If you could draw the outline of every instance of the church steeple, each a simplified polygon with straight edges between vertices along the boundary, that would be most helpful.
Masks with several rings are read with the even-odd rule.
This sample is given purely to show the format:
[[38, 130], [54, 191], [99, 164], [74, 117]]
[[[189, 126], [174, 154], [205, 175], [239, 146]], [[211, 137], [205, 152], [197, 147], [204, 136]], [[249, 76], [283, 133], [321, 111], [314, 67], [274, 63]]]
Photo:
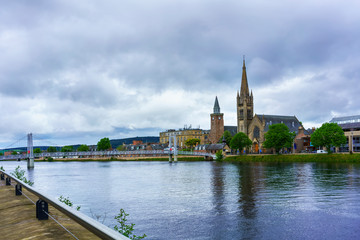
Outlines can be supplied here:
[[253, 119], [253, 95], [252, 90], [250, 95], [249, 91], [245, 62], [245, 55], [243, 59], [242, 76], [240, 91], [240, 95], [238, 91], [237, 94], [237, 112], [238, 132], [242, 132], [246, 134], [247, 135], [249, 134], [249, 130], [248, 128], [252, 119]]
[[243, 97], [249, 96], [249, 90], [247, 78], [245, 62], [245, 55], [243, 59], [242, 77], [241, 85], [240, 96]]
[[220, 112], [220, 106], [219, 105], [217, 96], [216, 96], [213, 110], [213, 113], [215, 113], [219, 114]]

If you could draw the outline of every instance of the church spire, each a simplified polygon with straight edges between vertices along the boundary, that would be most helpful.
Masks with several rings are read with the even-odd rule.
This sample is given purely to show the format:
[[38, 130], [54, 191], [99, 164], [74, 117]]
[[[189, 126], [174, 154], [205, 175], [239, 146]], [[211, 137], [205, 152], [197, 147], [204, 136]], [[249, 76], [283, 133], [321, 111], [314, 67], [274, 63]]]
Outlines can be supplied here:
[[241, 85], [240, 96], [243, 97], [249, 96], [249, 91], [247, 78], [245, 62], [245, 55], [243, 58], [242, 78]]
[[213, 113], [220, 113], [220, 106], [219, 105], [217, 96], [216, 96], [213, 110]]

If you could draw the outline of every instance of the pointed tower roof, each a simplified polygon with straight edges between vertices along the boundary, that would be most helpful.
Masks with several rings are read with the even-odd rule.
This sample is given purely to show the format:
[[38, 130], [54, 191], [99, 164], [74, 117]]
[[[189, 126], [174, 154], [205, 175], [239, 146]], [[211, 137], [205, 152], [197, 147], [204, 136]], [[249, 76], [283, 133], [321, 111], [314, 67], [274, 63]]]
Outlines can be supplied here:
[[241, 85], [240, 96], [249, 96], [249, 91], [247, 78], [245, 62], [245, 55], [243, 59], [242, 77]]
[[216, 96], [213, 110], [213, 113], [220, 113], [220, 106], [219, 105], [217, 96]]

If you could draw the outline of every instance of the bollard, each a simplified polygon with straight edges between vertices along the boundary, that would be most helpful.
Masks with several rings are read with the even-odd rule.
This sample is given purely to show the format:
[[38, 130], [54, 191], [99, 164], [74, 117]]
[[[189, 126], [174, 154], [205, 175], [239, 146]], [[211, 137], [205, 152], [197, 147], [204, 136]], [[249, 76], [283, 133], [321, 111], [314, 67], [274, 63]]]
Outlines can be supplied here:
[[36, 203], [36, 216], [38, 219], [39, 220], [48, 220], [48, 215], [44, 212], [48, 212], [48, 203], [41, 199], [39, 199]]
[[18, 195], [22, 195], [22, 185], [21, 184], [17, 184], [15, 187], [15, 194]]
[[5, 178], [5, 177], [4, 173], [1, 173], [1, 180], [4, 180]]
[[8, 177], [6, 179], [6, 185], [11, 185], [11, 179], [12, 178]]

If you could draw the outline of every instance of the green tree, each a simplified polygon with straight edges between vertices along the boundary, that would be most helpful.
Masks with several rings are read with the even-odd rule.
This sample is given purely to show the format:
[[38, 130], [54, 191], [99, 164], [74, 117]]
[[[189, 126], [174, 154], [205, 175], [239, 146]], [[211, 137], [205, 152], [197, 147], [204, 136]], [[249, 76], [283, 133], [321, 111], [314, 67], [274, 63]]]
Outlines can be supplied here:
[[293, 140], [295, 136], [295, 133], [291, 132], [290, 131], [288, 127], [283, 123], [279, 123], [281, 124], [274, 124], [269, 126], [269, 129], [267, 133], [265, 133], [265, 140], [263, 144], [264, 147], [269, 149], [273, 147], [278, 154], [280, 150], [285, 147], [287, 148], [291, 148], [292, 146]]
[[77, 149], [78, 152], [84, 152], [89, 151], [89, 147], [87, 145], [83, 144], [84, 145], [80, 145]]
[[33, 153], [41, 153], [42, 152], [40, 148], [35, 148], [33, 151]]
[[61, 148], [61, 152], [72, 152], [73, 150], [73, 146], [65, 146]]
[[229, 131], [227, 129], [223, 134], [219, 140], [219, 143], [222, 143], [223, 139], [224, 137], [225, 139], [225, 141], [228, 146], [230, 146], [230, 143], [233, 137]]
[[124, 145], [119, 145], [116, 149], [119, 151], [126, 151], [126, 146]]
[[222, 150], [218, 150], [215, 155], [216, 157], [216, 161], [222, 161], [224, 157], [223, 154]]
[[185, 145], [191, 148], [193, 148], [193, 146], [195, 146], [200, 143], [200, 139], [194, 138], [190, 139], [189, 139], [185, 141]]
[[50, 146], [49, 148], [48, 146], [47, 152], [57, 152], [57, 151], [56, 147]]
[[344, 144], [346, 144], [346, 138], [342, 129], [338, 124], [334, 123], [323, 123], [321, 127], [315, 130], [311, 136], [311, 142], [313, 146], [318, 147], [326, 147], [327, 150], [330, 155], [331, 152], [331, 147], [339, 147]]
[[111, 149], [111, 144], [109, 138], [105, 138], [107, 137], [103, 138], [97, 143], [97, 150], [99, 151], [103, 151]]
[[241, 155], [243, 149], [251, 146], [252, 142], [245, 133], [241, 132], [239, 132], [234, 136], [230, 142], [230, 148], [233, 149], [239, 149]]
[[0, 156], [3, 156], [5, 154], [2, 152], [0, 152]]
[[17, 155], [19, 153], [17, 151], [13, 151], [12, 150], [11, 155]]

